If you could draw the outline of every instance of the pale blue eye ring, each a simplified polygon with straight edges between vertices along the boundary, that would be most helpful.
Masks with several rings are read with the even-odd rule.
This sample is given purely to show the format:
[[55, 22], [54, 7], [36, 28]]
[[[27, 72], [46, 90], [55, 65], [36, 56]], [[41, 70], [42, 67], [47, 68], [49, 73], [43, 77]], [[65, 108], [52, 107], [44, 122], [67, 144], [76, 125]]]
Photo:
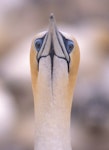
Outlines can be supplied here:
[[43, 43], [43, 39], [39, 38], [40, 39], [36, 39], [35, 42], [35, 47], [37, 51], [40, 51], [41, 48]]
[[73, 51], [74, 46], [74, 42], [70, 40], [67, 40], [66, 43], [66, 48], [68, 53], [71, 53], [72, 49]]

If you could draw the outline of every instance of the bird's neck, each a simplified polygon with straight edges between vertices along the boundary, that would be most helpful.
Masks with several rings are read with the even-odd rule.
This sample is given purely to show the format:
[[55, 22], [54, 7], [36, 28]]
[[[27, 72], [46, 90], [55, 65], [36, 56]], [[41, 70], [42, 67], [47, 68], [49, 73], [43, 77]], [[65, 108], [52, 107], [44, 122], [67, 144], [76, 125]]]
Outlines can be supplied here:
[[[49, 87], [45, 87], [45, 90], [41, 88], [40, 95], [38, 98], [38, 101], [37, 100], [37, 98], [35, 99], [37, 102], [36, 101], [35, 110], [35, 132], [35, 150], [71, 150], [70, 130], [70, 113], [69, 104], [67, 103], [68, 99], [66, 97], [65, 90], [63, 94], [64, 95], [59, 96], [55, 95], [54, 96], [51, 94], [47, 95], [47, 93], [51, 93]], [[61, 92], [58, 88], [58, 93]], [[40, 98], [40, 102], [39, 100]]]
[[[35, 125], [35, 150], [71, 150], [71, 146], [70, 131], [70, 113], [63, 107], [65, 106], [56, 106], [58, 105], [54, 103], [56, 102], [51, 102], [48, 104], [47, 105], [43, 104], [43, 107], [39, 107], [39, 109], [36, 108], [35, 115], [36, 120]], [[53, 99], [50, 99], [50, 101], [53, 101]], [[44, 100], [46, 100], [45, 98]]]
[[71, 109], [72, 97], [69, 98], [69, 95], [68, 90], [69, 92], [68, 86], [69, 82], [68, 78], [68, 74], [66, 71], [63, 76], [63, 74], [57, 71], [56, 74], [54, 71], [53, 77], [51, 80], [51, 75], [49, 72], [43, 73], [44, 69], [43, 67], [43, 71], [39, 72], [36, 85], [33, 92], [34, 92], [35, 110], [35, 150], [71, 150], [70, 128], [70, 119]]
[[[48, 93], [43, 93], [43, 99], [40, 99], [40, 103], [37, 103], [37, 106], [35, 106], [35, 120], [36, 118], [35, 125], [35, 150], [71, 150], [70, 129], [70, 112], [66, 107], [67, 104], [63, 104], [62, 99], [55, 99], [55, 96], [54, 99], [51, 95], [51, 98], [46, 95]], [[65, 98], [63, 99], [64, 101], [65, 99]]]

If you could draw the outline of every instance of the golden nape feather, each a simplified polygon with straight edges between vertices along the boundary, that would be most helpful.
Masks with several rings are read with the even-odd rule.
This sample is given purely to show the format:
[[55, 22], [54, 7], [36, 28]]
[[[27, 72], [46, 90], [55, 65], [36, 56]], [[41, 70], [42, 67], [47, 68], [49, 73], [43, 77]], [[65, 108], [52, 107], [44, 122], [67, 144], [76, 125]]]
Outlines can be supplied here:
[[53, 14], [51, 14], [49, 20], [49, 27], [47, 31], [37, 34], [34, 38], [32, 42], [30, 54], [30, 61], [31, 73], [33, 93], [34, 97], [35, 113], [35, 126], [36, 130], [35, 135], [35, 150], [71, 150], [70, 135], [70, 122], [71, 108], [74, 88], [78, 70], [80, 57], [79, 49], [78, 45], [76, 41], [72, 36], [58, 30], [56, 24], [55, 19]]

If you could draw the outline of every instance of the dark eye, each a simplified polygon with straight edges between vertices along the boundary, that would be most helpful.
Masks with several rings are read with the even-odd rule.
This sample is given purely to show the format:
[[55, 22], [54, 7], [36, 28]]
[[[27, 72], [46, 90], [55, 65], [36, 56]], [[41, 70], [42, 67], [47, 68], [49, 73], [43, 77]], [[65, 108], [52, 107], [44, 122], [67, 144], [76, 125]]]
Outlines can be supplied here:
[[74, 47], [74, 45], [73, 41], [69, 40], [66, 42], [66, 48], [69, 54], [73, 49]]
[[41, 48], [43, 43], [43, 39], [36, 39], [35, 42], [35, 47], [37, 51], [40, 51]]

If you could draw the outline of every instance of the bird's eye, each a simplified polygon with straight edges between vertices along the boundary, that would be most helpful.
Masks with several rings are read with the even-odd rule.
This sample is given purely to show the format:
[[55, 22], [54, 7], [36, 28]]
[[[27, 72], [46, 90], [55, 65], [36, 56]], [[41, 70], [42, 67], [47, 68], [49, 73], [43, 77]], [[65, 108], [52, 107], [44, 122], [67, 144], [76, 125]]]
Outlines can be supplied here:
[[65, 46], [68, 53], [68, 54], [71, 53], [72, 49], [73, 51], [74, 46], [74, 42], [71, 40], [67, 39], [61, 34], [62, 35]]
[[69, 54], [73, 49], [74, 47], [74, 45], [73, 41], [69, 40], [66, 42], [66, 48]]
[[43, 39], [39, 38], [41, 39], [36, 39], [35, 42], [35, 47], [37, 51], [40, 51], [41, 48], [43, 43]]

